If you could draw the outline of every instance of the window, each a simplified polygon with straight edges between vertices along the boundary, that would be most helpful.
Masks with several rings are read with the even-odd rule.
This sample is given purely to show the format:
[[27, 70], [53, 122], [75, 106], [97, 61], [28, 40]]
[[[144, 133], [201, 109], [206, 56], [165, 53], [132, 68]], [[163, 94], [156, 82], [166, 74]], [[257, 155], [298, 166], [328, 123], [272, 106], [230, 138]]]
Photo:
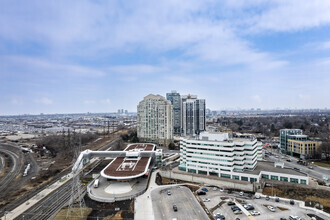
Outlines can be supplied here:
[[239, 176], [236, 175], [232, 175], [232, 179], [234, 179], [239, 180]]
[[248, 181], [248, 177], [241, 176], [241, 180], [244, 181]]
[[221, 177], [226, 178], [230, 178], [231, 177], [230, 174], [221, 174]]
[[302, 184], [306, 184], [306, 180], [301, 179], [300, 182]]
[[273, 176], [272, 174], [271, 179], [274, 180], [278, 180], [278, 176]]
[[290, 178], [290, 182], [297, 183], [298, 183], [298, 179], [294, 178]]
[[253, 183], [253, 182], [257, 182], [257, 178], [250, 178], [250, 182]]
[[288, 182], [288, 178], [286, 177], [280, 177], [280, 181]]
[[269, 179], [269, 175], [263, 174], [262, 173], [262, 178], [267, 179]]

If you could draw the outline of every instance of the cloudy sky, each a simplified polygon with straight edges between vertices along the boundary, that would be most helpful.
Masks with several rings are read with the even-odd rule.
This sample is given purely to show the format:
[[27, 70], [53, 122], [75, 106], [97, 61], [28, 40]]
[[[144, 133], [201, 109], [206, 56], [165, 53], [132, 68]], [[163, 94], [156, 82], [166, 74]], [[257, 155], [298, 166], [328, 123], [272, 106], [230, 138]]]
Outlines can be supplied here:
[[169, 91], [176, 90], [182, 94], [195, 94], [206, 99], [207, 107], [214, 110], [233, 108], [330, 108], [330, 0], [248, 0], [197, 1], [193, 0], [123, 1], [58, 1], [25, 1], [3, 0], [0, 4], [0, 114], [23, 114], [85, 112], [112, 112], [120, 108], [136, 111], [136, 106], [143, 97], [150, 93], [165, 95]]

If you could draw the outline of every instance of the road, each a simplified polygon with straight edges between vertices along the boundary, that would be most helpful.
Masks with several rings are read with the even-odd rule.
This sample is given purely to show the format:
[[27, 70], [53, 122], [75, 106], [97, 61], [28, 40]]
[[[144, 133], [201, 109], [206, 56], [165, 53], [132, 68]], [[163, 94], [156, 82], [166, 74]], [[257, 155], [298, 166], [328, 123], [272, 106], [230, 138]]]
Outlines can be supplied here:
[[[298, 159], [297, 158], [286, 155], [283, 155], [279, 153], [271, 151], [273, 155], [269, 155], [269, 157], [265, 157], [265, 159], [274, 162], [283, 162], [285, 166], [285, 167], [296, 168], [312, 177], [323, 180], [322, 179], [324, 175], [328, 176], [329, 179], [330, 177], [330, 169], [325, 168], [317, 166], [313, 166], [312, 165], [313, 169], [309, 169], [308, 166], [301, 165], [297, 163]], [[291, 159], [292, 161], [290, 162], [286, 161], [287, 159]]]
[[[153, 205], [154, 215], [155, 219], [175, 219], [173, 218], [180, 219], [185, 219], [190, 220], [199, 219], [203, 220], [205, 219], [209, 219], [205, 212], [194, 196], [192, 192], [186, 187], [182, 186], [170, 186], [165, 188], [154, 189], [151, 194], [152, 203]], [[174, 203], [177, 206], [178, 210], [176, 213], [173, 209]], [[171, 190], [171, 195], [167, 195], [167, 190]]]

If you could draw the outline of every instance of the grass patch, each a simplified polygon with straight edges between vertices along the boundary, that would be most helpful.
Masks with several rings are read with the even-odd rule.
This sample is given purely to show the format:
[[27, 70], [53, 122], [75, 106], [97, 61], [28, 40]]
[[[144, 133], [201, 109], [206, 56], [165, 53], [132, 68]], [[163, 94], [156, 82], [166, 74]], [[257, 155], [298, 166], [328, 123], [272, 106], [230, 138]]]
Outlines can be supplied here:
[[55, 220], [60, 220], [64, 219], [71, 220], [86, 220], [88, 216], [92, 211], [92, 208], [82, 208], [82, 216], [80, 216], [81, 213], [80, 208], [73, 208], [69, 211], [69, 215], [67, 219], [66, 216], [68, 211], [67, 208], [63, 209], [59, 212], [57, 214], [54, 219]]
[[330, 168], [330, 162], [322, 162], [316, 161], [318, 162], [314, 162], [315, 165], [323, 167]]
[[282, 211], [285, 211], [289, 209], [282, 207], [277, 206], [279, 207], [276, 207]]

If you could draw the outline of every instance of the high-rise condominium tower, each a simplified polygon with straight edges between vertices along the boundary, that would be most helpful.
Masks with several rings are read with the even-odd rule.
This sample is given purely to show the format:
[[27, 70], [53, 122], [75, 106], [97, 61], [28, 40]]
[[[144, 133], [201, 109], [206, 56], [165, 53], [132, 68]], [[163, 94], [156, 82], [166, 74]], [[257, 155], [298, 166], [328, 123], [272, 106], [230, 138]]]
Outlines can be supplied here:
[[172, 103], [173, 107], [173, 121], [174, 135], [181, 135], [181, 98], [179, 93], [174, 90], [170, 92], [172, 93], [167, 93], [166, 95], [166, 99], [170, 101]]
[[181, 114], [182, 120], [181, 125], [182, 131], [182, 135], [185, 136], [192, 136], [196, 134], [198, 134], [202, 131], [205, 131], [205, 99], [197, 99], [197, 95], [183, 95], [185, 96], [181, 96], [182, 110], [182, 116]]
[[163, 96], [150, 94], [140, 101], [137, 107], [137, 135], [142, 141], [153, 142], [159, 145], [167, 146], [172, 141], [173, 135], [173, 107], [170, 101], [166, 100]]

